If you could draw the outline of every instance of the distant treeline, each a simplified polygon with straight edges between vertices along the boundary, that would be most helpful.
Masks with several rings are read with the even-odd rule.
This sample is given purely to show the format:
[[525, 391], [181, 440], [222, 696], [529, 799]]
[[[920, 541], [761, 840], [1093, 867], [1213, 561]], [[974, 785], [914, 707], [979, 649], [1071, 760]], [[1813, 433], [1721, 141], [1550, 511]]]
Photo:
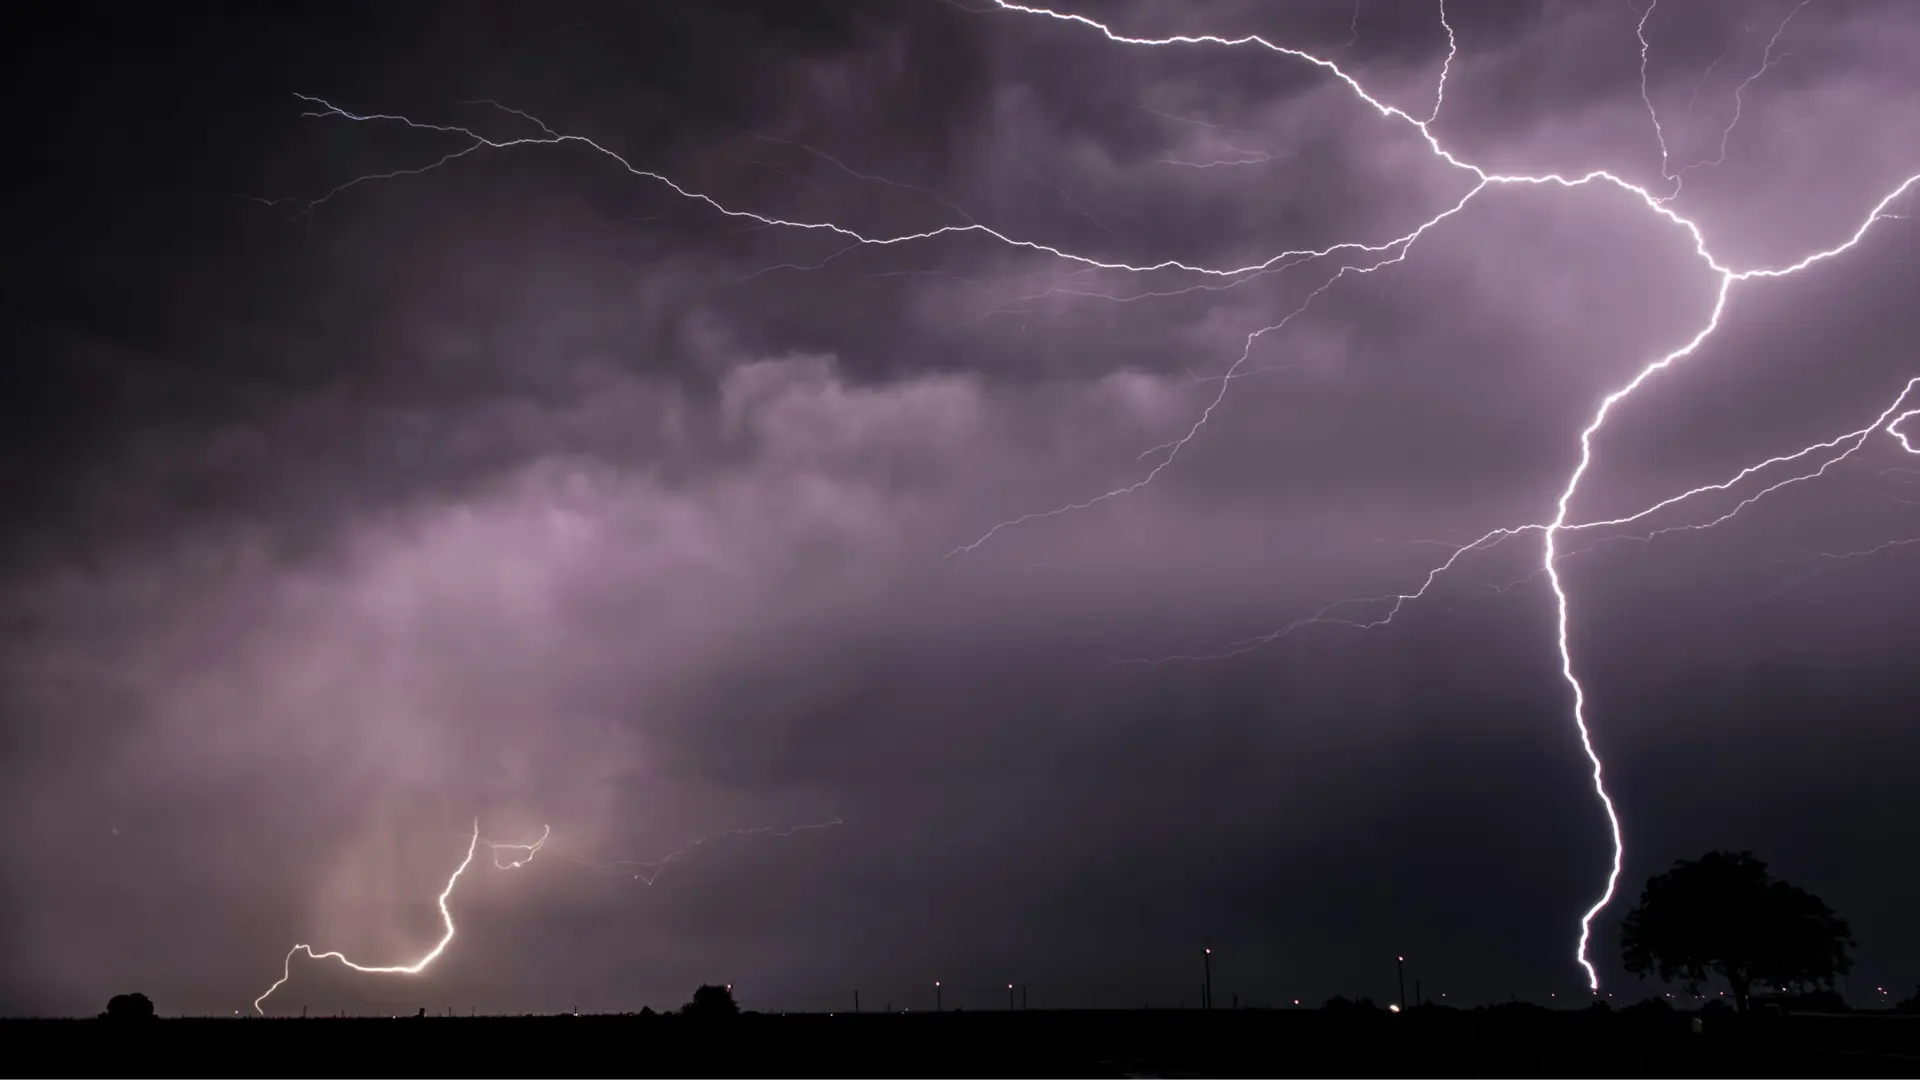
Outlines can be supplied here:
[[860, 1015], [652, 1014], [622, 1016], [331, 1018], [267, 1020], [13, 1021], [0, 1025], [0, 1043], [17, 1065], [37, 1074], [254, 1076], [290, 1073], [449, 1075], [817, 1075], [934, 1075], [1115, 1076], [1140, 1073], [1221, 1075], [1698, 1076], [1912, 1075], [1920, 1071], [1920, 1017], [1888, 1013], [1824, 1016], [1763, 1007], [1750, 1014], [1681, 1012], [1663, 1009], [1554, 1011], [1521, 1004], [1462, 1011], [1428, 1005], [1398, 1013], [1360, 1007], [1308, 1010], [997, 1011]]

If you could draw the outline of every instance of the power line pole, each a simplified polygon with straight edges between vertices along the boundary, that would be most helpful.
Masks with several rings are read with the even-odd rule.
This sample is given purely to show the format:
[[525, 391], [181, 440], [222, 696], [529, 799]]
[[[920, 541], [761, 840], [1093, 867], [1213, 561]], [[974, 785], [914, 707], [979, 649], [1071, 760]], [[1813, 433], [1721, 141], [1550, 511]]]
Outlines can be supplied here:
[[1407, 1006], [1404, 970], [1404, 955], [1396, 956], [1399, 993], [1400, 1008], [1404, 1011]]
[[1203, 948], [1203, 962], [1205, 981], [1203, 985], [1202, 1004], [1203, 1009], [1212, 1009], [1211, 972], [1211, 946]]

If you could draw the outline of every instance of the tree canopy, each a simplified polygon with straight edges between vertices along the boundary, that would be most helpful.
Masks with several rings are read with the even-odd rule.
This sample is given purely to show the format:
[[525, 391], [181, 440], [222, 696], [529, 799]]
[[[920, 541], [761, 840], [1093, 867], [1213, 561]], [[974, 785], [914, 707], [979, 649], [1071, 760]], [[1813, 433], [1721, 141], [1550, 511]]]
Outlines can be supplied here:
[[704, 984], [695, 991], [691, 1000], [682, 1007], [682, 1015], [698, 1018], [719, 1018], [737, 1016], [740, 1011], [728, 985]]
[[1715, 852], [1694, 860], [1680, 860], [1668, 871], [1650, 878], [1637, 906], [1624, 918], [1621, 956], [1627, 971], [1643, 976], [1652, 973], [1664, 981], [1680, 981], [1695, 991], [1710, 974], [1718, 974], [1731, 985], [1738, 1008], [1747, 1009], [1754, 985], [1773, 985], [1800, 990], [1829, 986], [1852, 966], [1848, 949], [1855, 944], [1848, 924], [1815, 895], [1771, 876], [1766, 864], [1748, 852]]

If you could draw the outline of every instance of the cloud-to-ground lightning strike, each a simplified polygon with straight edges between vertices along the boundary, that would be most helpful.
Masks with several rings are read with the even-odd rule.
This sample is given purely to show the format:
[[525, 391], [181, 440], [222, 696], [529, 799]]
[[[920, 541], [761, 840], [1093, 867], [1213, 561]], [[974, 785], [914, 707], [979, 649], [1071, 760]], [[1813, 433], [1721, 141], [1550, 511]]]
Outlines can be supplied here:
[[[1594, 746], [1586, 716], [1586, 692], [1575, 671], [1569, 636], [1569, 601], [1558, 571], [1557, 535], [1567, 527], [1571, 503], [1592, 462], [1592, 441], [1616, 405], [1664, 370], [1695, 352], [1717, 330], [1735, 282], [1786, 276], [1853, 248], [1892, 203], [1920, 181], [1920, 173], [1910, 177], [1883, 198], [1844, 244], [1807, 256], [1789, 266], [1738, 271], [1721, 264], [1709, 249], [1702, 229], [1667, 206], [1679, 189], [1676, 175], [1674, 193], [1663, 198], [1610, 172], [1599, 169], [1573, 179], [1556, 174], [1494, 175], [1451, 154], [1430, 129], [1444, 101], [1444, 66], [1433, 112], [1424, 122], [1371, 96], [1355, 78], [1331, 61], [1273, 43], [1260, 36], [1175, 35], [1161, 38], [1129, 37], [1088, 16], [996, 0], [998, 8], [1085, 25], [1118, 43], [1147, 46], [1197, 44], [1254, 45], [1319, 66], [1335, 76], [1384, 117], [1401, 120], [1417, 130], [1440, 160], [1472, 173], [1479, 181], [1467, 195], [1468, 200], [1491, 184], [1550, 184], [1571, 187], [1598, 181], [1623, 189], [1690, 234], [1696, 255], [1720, 278], [1716, 296], [1705, 324], [1687, 343], [1650, 363], [1625, 385], [1605, 397], [1580, 436], [1580, 458], [1556, 501], [1554, 517], [1544, 525], [1498, 530], [1458, 550], [1430, 573], [1416, 594], [1396, 598], [1385, 622], [1469, 551], [1519, 532], [1537, 528], [1544, 536], [1542, 565], [1555, 597], [1557, 642], [1562, 674], [1573, 695], [1573, 719], [1590, 766], [1594, 791], [1604, 810], [1612, 840], [1612, 859], [1604, 891], [1582, 917], [1575, 958], [1587, 975], [1590, 989], [1598, 990], [1598, 974], [1587, 955], [1594, 919], [1612, 901], [1623, 866], [1624, 844], [1617, 810], [1606, 788], [1603, 763]], [[1042, 514], [1027, 515], [997, 526], [964, 550], [970, 550], [1009, 525], [1090, 505], [1143, 487], [1171, 462], [1181, 446], [1197, 434], [1230, 385], [1229, 379], [1184, 439], [1177, 441], [1167, 457], [1140, 481], [1085, 502]], [[1361, 272], [1405, 258], [1414, 238], [1465, 206], [1466, 199], [1414, 231], [1393, 257]], [[1772, 48], [1787, 25], [1784, 20], [1769, 44], [1760, 69], [1741, 86], [1742, 92], [1771, 65]], [[1248, 338], [1247, 349], [1229, 371], [1231, 376], [1250, 355], [1252, 342], [1263, 330]], [[1284, 627], [1277, 637], [1312, 621], [1326, 621], [1326, 613]], [[1453, 54], [1453, 31], [1441, 9], [1441, 21], [1449, 36], [1449, 65]], [[1663, 169], [1666, 175], [1665, 142], [1662, 134]], [[1887, 429], [1899, 437], [1896, 420]], [[1738, 513], [1738, 506], [1713, 524]], [[1345, 267], [1322, 290], [1348, 271]]]
[[[1626, 525], [1697, 497], [1727, 490], [1763, 471], [1828, 455], [1818, 467], [1773, 484], [1708, 523], [1673, 528], [1706, 528], [1728, 520], [1756, 500], [1789, 484], [1815, 477], [1859, 448], [1874, 431], [1885, 430], [1910, 454], [1917, 451], [1902, 426], [1918, 409], [1894, 415], [1913, 391], [1913, 384], [1867, 429], [1753, 465], [1725, 483], [1694, 488], [1627, 517], [1587, 523], [1571, 520], [1571, 506], [1593, 462], [1593, 442], [1618, 404], [1700, 348], [1718, 329], [1735, 284], [1791, 275], [1850, 250], [1889, 212], [1890, 205], [1920, 184], [1920, 172], [1908, 177], [1877, 203], [1845, 241], [1786, 265], [1740, 270], [1721, 263], [1698, 225], [1671, 207], [1685, 171], [1724, 160], [1727, 139], [1740, 117], [1743, 92], [1774, 63], [1774, 47], [1802, 2], [1773, 33], [1759, 67], [1736, 91], [1734, 117], [1722, 134], [1720, 159], [1674, 170], [1664, 131], [1652, 116], [1661, 151], [1661, 176], [1675, 187], [1662, 195], [1606, 169], [1577, 175], [1493, 173], [1458, 156], [1434, 133], [1457, 43], [1443, 4], [1439, 16], [1449, 40], [1432, 110], [1423, 118], [1375, 97], [1340, 63], [1251, 34], [1235, 37], [1201, 34], [1146, 37], [1125, 35], [1089, 16], [1004, 0], [992, 0], [994, 10], [1045, 18], [1084, 27], [1117, 44], [1143, 47], [1252, 46], [1316, 67], [1341, 83], [1381, 118], [1409, 128], [1425, 143], [1436, 160], [1467, 175], [1467, 190], [1451, 205], [1409, 232], [1384, 242], [1349, 241], [1318, 250], [1286, 251], [1245, 267], [1208, 267], [1171, 259], [1143, 265], [1103, 260], [1004, 233], [974, 221], [892, 236], [869, 236], [837, 222], [788, 220], [730, 207], [661, 174], [640, 168], [586, 136], [557, 133], [531, 116], [541, 135], [492, 140], [467, 127], [421, 123], [395, 114], [355, 114], [316, 97], [300, 96], [319, 110], [303, 115], [398, 123], [417, 130], [457, 136], [466, 144], [422, 166], [356, 177], [298, 206], [308, 214], [342, 192], [367, 181], [418, 175], [485, 149], [574, 144], [603, 155], [637, 177], [649, 179], [726, 217], [746, 219], [758, 227], [778, 227], [835, 234], [858, 246], [890, 246], [970, 234], [1098, 271], [1192, 274], [1218, 282], [1205, 288], [1231, 287], [1251, 277], [1333, 257], [1342, 264], [1292, 312], [1246, 337], [1242, 352], [1221, 378], [1219, 390], [1184, 435], [1156, 449], [1165, 453], [1139, 480], [1081, 501], [1003, 521], [949, 554], [949, 558], [973, 551], [1002, 531], [1035, 519], [1062, 515], [1140, 490], [1166, 470], [1213, 416], [1261, 337], [1284, 328], [1316, 298], [1349, 275], [1368, 274], [1406, 259], [1416, 242], [1490, 188], [1523, 185], [1562, 187], [1607, 186], [1618, 190], [1685, 233], [1693, 253], [1718, 281], [1714, 299], [1700, 328], [1680, 346], [1645, 364], [1627, 383], [1604, 397], [1578, 436], [1579, 458], [1554, 501], [1547, 521], [1496, 529], [1454, 550], [1410, 593], [1371, 598], [1391, 606], [1385, 616], [1367, 621], [1335, 617], [1341, 607], [1368, 601], [1342, 600], [1271, 634], [1233, 644], [1216, 656], [1227, 656], [1263, 645], [1306, 625], [1333, 623], [1365, 628], [1386, 623], [1465, 556], [1524, 533], [1542, 534], [1541, 570], [1554, 593], [1559, 670], [1573, 697], [1573, 718], [1610, 831], [1612, 857], [1604, 891], [1582, 917], [1575, 958], [1595, 990], [1599, 977], [1587, 955], [1593, 921], [1614, 897], [1624, 857], [1620, 823], [1587, 722], [1585, 689], [1576, 674], [1569, 632], [1569, 599], [1558, 572], [1562, 533]], [[1650, 6], [1637, 24], [1644, 67]]]
[[[355, 971], [368, 974], [415, 975], [425, 970], [441, 955], [454, 939], [456, 928], [449, 906], [449, 900], [459, 880], [471, 863], [481, 842], [478, 819], [476, 819], [465, 855], [448, 879], [437, 900], [443, 927], [442, 935], [436, 944], [419, 959], [410, 964], [383, 966], [360, 965], [338, 951], [318, 952], [309, 944], [298, 944], [289, 950], [284, 959], [282, 976], [253, 1001], [255, 1012], [264, 1015], [263, 1002], [291, 978], [291, 959], [297, 953], [304, 953], [314, 960], [333, 959]], [[539, 840], [527, 845], [492, 845], [496, 853], [496, 865], [506, 868], [524, 866], [545, 843], [548, 833], [544, 832]], [[497, 853], [502, 847], [526, 851], [526, 858], [508, 863], [499, 863]]]
[[[490, 849], [496, 869], [510, 870], [525, 867], [546, 848], [552, 834], [551, 826], [543, 826], [540, 836], [530, 843], [489, 841], [481, 837], [477, 818], [463, 859], [451, 874], [437, 900], [444, 932], [439, 940], [427, 953], [411, 964], [383, 966], [360, 965], [338, 951], [316, 952], [310, 944], [296, 944], [283, 959], [283, 975], [252, 1002], [256, 1013], [264, 1015], [263, 1002], [291, 978], [291, 959], [300, 952], [315, 960], [334, 959], [357, 973], [416, 976], [430, 966], [445, 950], [455, 937], [455, 926], [448, 903], [458, 881], [468, 868], [480, 846]], [[786, 826], [765, 826], [726, 829], [703, 835], [660, 858], [596, 863], [572, 855], [562, 855], [570, 861], [593, 870], [623, 874], [652, 886], [668, 865], [710, 841], [730, 836], [764, 835], [787, 838], [801, 832], [845, 825], [843, 819], [836, 817], [824, 822]]]

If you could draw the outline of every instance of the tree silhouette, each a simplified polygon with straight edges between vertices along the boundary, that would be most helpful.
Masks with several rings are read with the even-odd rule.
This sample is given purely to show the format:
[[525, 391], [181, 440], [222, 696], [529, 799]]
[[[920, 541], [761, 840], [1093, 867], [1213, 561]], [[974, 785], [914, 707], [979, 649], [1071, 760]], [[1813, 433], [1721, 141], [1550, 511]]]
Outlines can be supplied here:
[[100, 1015], [102, 1019], [117, 1021], [151, 1020], [155, 1014], [153, 1003], [142, 993], [117, 994], [110, 999], [105, 1011]]
[[1671, 870], [1650, 878], [1638, 905], [1626, 916], [1622, 930], [1622, 959], [1627, 970], [1643, 977], [1652, 972], [1665, 981], [1682, 981], [1694, 993], [1711, 972], [1727, 979], [1741, 1012], [1749, 1007], [1752, 986], [1771, 984], [1803, 990], [1830, 985], [1853, 964], [1847, 950], [1854, 944], [1849, 925], [1816, 896], [1770, 875], [1765, 864], [1748, 852], [1713, 852], [1693, 861], [1679, 860]]
[[738, 1016], [740, 1011], [728, 985], [703, 984], [694, 993], [691, 1000], [682, 1007], [681, 1012], [688, 1017], [706, 1019], [731, 1017]]

